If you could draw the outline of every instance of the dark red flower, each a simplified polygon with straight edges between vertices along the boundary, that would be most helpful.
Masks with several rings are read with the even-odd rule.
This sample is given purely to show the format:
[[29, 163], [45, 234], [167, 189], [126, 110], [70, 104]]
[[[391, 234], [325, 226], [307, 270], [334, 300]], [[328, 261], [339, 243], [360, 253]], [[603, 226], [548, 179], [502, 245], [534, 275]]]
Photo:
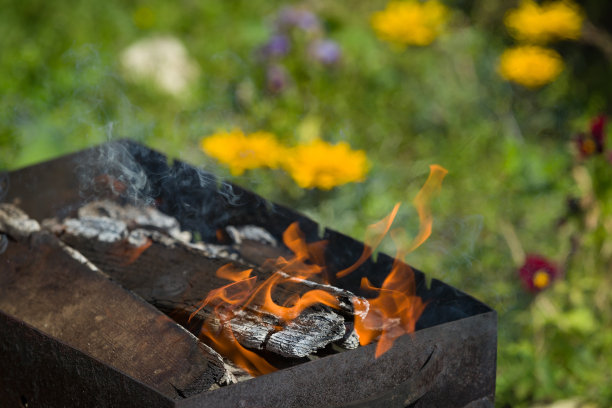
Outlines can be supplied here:
[[576, 140], [577, 147], [581, 157], [585, 158], [597, 154], [603, 153], [605, 148], [605, 130], [606, 118], [604, 115], [600, 115], [592, 119], [589, 134], [581, 133], [577, 135]]
[[603, 115], [599, 115], [592, 120], [591, 125], [591, 134], [593, 137], [593, 139], [603, 146], [604, 142], [604, 129], [606, 122], [606, 117]]
[[519, 269], [519, 276], [526, 290], [532, 293], [537, 293], [549, 287], [553, 281], [557, 279], [559, 275], [558, 269], [553, 263], [542, 256], [530, 254], [526, 258], [524, 265]]

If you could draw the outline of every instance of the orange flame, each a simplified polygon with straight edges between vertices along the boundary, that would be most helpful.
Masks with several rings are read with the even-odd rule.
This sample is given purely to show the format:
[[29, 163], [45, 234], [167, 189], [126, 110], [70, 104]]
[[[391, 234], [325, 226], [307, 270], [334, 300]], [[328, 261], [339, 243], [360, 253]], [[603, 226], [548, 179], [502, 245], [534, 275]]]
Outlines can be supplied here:
[[[239, 310], [249, 307], [249, 312], [267, 313], [275, 315], [284, 323], [296, 318], [307, 308], [316, 304], [322, 304], [335, 308], [340, 308], [340, 300], [330, 293], [319, 289], [310, 290], [301, 295], [293, 294], [279, 304], [274, 299], [274, 290], [280, 285], [290, 285], [298, 281], [324, 275], [325, 267], [325, 251], [326, 241], [308, 242], [296, 221], [285, 230], [282, 241], [295, 255], [288, 259], [282, 257], [268, 261], [276, 272], [258, 285], [256, 276], [251, 276], [252, 269], [243, 270], [229, 264], [218, 269], [217, 276], [233, 282], [227, 285], [211, 291], [196, 310], [191, 314], [190, 319], [207, 306], [213, 307], [219, 325], [212, 324], [210, 318], [205, 321], [202, 332], [220, 353], [230, 359], [253, 375], [268, 373], [277, 370], [257, 354], [241, 346], [236, 339], [231, 328], [231, 320]], [[355, 329], [363, 346], [378, 340], [375, 356], [379, 357], [391, 348], [398, 336], [415, 331], [415, 324], [427, 305], [416, 294], [413, 269], [402, 262], [403, 256], [420, 246], [431, 235], [433, 219], [430, 208], [430, 202], [434, 194], [438, 192], [447, 171], [439, 165], [431, 165], [428, 179], [413, 201], [418, 213], [420, 222], [419, 232], [406, 251], [399, 250], [391, 270], [380, 288], [375, 287], [367, 278], [362, 278], [361, 288], [376, 295], [367, 301], [361, 298], [354, 297]], [[336, 274], [339, 279], [346, 276], [366, 262], [388, 233], [399, 209], [399, 202], [387, 216], [367, 229], [363, 254], [354, 264]], [[399, 231], [394, 230], [391, 234], [395, 241]]]
[[127, 251], [128, 258], [125, 262], [124, 265], [129, 265], [135, 262], [152, 244], [153, 243], [151, 239], [147, 238], [146, 242], [142, 245], [138, 247], [133, 248], [129, 251]]
[[432, 197], [440, 191], [443, 180], [448, 172], [447, 170], [440, 166], [435, 164], [430, 166], [430, 173], [424, 185], [413, 201], [418, 213], [420, 222], [420, 227], [419, 232], [405, 253], [409, 253], [413, 251], [426, 241], [431, 234], [433, 222], [433, 217], [431, 211], [430, 204]]
[[361, 345], [367, 345], [379, 337], [375, 354], [376, 359], [390, 349], [395, 339], [404, 334], [414, 332], [416, 322], [424, 310], [426, 305], [419, 296], [415, 295], [414, 273], [409, 266], [396, 260], [389, 275], [385, 279], [381, 288], [374, 287], [365, 276], [361, 284], [362, 289], [378, 292], [378, 297], [369, 300], [369, 310], [365, 310], [364, 304], [356, 303], [355, 322], [355, 329], [359, 337]]
[[[331, 294], [322, 290], [317, 289], [311, 290], [301, 296], [295, 295], [288, 299], [289, 304], [293, 303], [293, 306], [283, 306], [276, 304], [272, 298], [272, 289], [281, 281], [287, 281], [287, 278], [280, 278], [279, 275], [274, 275], [263, 284], [260, 289], [264, 294], [264, 302], [261, 309], [278, 317], [283, 321], [289, 321], [298, 317], [302, 311], [309, 307], [319, 303], [332, 307], [339, 308], [339, 302], [337, 298]], [[257, 295], [259, 291], [257, 291], [253, 296]]]
[[236, 266], [232, 264], [226, 264], [218, 269], [216, 272], [216, 275], [221, 278], [236, 282], [248, 279], [253, 269], [242, 270], [241, 268], [236, 268]]
[[364, 243], [364, 250], [360, 258], [351, 266], [337, 273], [335, 277], [340, 278], [346, 276], [355, 270], [371, 257], [373, 252], [380, 244], [388, 232], [396, 216], [401, 203], [397, 203], [394, 207], [390, 214], [378, 222], [367, 227]]
[[153, 244], [153, 241], [149, 237], [142, 245], [136, 246], [133, 245], [126, 240], [120, 241], [116, 243], [110, 248], [109, 247], [108, 255], [118, 258], [122, 261], [121, 264], [123, 266], [127, 266], [137, 261], [140, 256]]
[[[300, 230], [298, 222], [294, 222], [283, 232], [283, 241], [288, 248], [294, 253], [294, 257], [291, 263], [294, 263], [302, 269], [302, 271], [310, 275], [322, 273], [320, 269], [312, 267], [313, 265], [324, 266], [325, 262], [324, 252], [327, 241], [323, 240], [312, 243], [307, 243], [304, 233]], [[277, 261], [285, 262], [284, 260], [278, 259]], [[307, 261], [310, 265], [306, 266]]]
[[220, 337], [210, 322], [205, 322], [201, 332], [213, 344], [213, 348], [222, 355], [228, 358], [253, 376], [267, 374], [278, 370], [264, 359], [264, 358], [240, 345], [234, 335], [230, 323], [221, 328], [222, 334]]
[[[360, 339], [360, 345], [367, 345], [378, 338], [375, 357], [379, 357], [391, 348], [395, 339], [404, 334], [414, 332], [415, 325], [427, 305], [416, 294], [413, 271], [410, 267], [402, 262], [404, 255], [411, 252], [420, 246], [431, 234], [433, 222], [430, 206], [431, 199], [440, 189], [447, 170], [438, 165], [430, 165], [430, 173], [427, 180], [413, 201], [418, 213], [420, 222], [419, 232], [405, 251], [398, 245], [397, 255], [390, 273], [385, 279], [381, 288], [377, 288], [371, 284], [367, 278], [362, 278], [361, 289], [374, 292], [378, 295], [369, 301], [369, 307], [361, 302], [353, 302], [355, 309], [355, 329]], [[372, 235], [362, 255], [354, 265], [338, 273], [337, 277], [346, 276], [369, 258], [372, 249], [379, 245], [384, 237], [388, 232], [399, 208], [397, 203], [392, 212], [386, 217], [371, 227]], [[403, 231], [395, 230], [390, 232], [395, 242], [399, 242], [398, 237]]]

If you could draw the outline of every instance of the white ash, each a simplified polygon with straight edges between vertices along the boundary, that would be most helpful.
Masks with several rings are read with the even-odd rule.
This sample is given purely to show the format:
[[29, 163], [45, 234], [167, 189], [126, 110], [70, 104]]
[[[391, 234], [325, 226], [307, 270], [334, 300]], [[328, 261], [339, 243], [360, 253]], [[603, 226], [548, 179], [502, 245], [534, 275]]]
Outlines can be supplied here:
[[127, 240], [129, 244], [135, 247], [141, 247], [148, 243], [150, 234], [148, 231], [141, 229], [137, 229], [130, 232], [128, 236]]
[[11, 237], [17, 240], [21, 240], [25, 239], [34, 232], [40, 231], [40, 226], [37, 221], [29, 218], [27, 214], [17, 207], [11, 204], [5, 203], [0, 203], [0, 230]]
[[91, 270], [97, 272], [101, 272], [98, 267], [88, 260], [85, 256], [75, 249], [58, 240], [59, 244], [65, 252], [78, 262], [85, 265]]
[[210, 258], [225, 259], [235, 261], [239, 261], [244, 264], [249, 264], [242, 259], [238, 251], [230, 246], [222, 245], [200, 242], [194, 243], [185, 243], [190, 247], [197, 250], [202, 252], [202, 254]]
[[141, 228], [161, 231], [178, 240], [185, 242], [190, 242], [192, 237], [190, 232], [186, 231], [181, 231], [180, 225], [177, 219], [167, 215], [152, 207], [144, 205], [140, 206], [128, 205], [130, 204], [122, 205], [109, 200], [101, 200], [89, 203], [82, 207], [78, 211], [78, 216], [80, 219], [91, 216], [98, 217], [108, 217], [125, 222], [129, 229]]
[[354, 329], [352, 329], [339, 341], [334, 344], [336, 344], [343, 349], [350, 350], [358, 348], [360, 343], [359, 342], [359, 337], [357, 333]]
[[236, 382], [240, 382], [248, 380], [253, 378], [255, 378], [246, 371], [240, 367], [236, 365], [231, 361], [227, 359], [224, 359], [225, 366], [230, 375], [234, 378]]
[[[217, 380], [217, 385], [221, 386], [225, 386], [237, 383], [239, 381], [235, 375], [234, 376], [234, 372], [238, 372], [235, 366], [231, 366], [225, 362], [225, 358], [223, 363], [224, 367], [224, 374], [218, 382]], [[242, 372], [239, 373], [242, 374]], [[215, 388], [210, 388], [213, 389]]]
[[277, 240], [266, 230], [264, 228], [253, 225], [235, 226], [230, 225], [225, 228], [228, 234], [235, 244], [241, 244], [243, 240], [251, 240], [275, 247], [279, 246]]
[[100, 241], [110, 243], [116, 242], [126, 238], [128, 234], [127, 225], [122, 221], [107, 217], [85, 216], [79, 219], [67, 219], [64, 223], [67, 233], [78, 236], [82, 236], [89, 239], [95, 238]]
[[235, 311], [236, 315], [228, 322], [233, 334], [240, 344], [247, 348], [260, 350], [264, 349], [266, 340], [270, 334], [274, 331], [279, 322], [275, 316], [267, 314], [261, 314], [253, 313], [252, 309], [247, 312], [243, 310]]

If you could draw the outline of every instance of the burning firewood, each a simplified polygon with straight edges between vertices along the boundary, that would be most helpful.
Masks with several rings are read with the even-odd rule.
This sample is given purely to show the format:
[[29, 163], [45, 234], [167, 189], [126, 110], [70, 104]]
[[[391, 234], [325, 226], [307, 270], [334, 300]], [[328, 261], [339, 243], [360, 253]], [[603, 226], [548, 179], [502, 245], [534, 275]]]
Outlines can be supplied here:
[[[254, 350], [260, 350], [291, 358], [303, 358], [333, 343], [345, 348], [356, 348], [359, 340], [353, 330], [352, 322], [354, 310], [352, 302], [355, 297], [351, 292], [320, 282], [295, 278], [269, 263], [260, 267], [247, 263], [241, 253], [247, 253], [250, 260], [255, 259], [252, 248], [266, 247], [267, 254], [287, 254], [287, 250], [277, 247], [274, 238], [256, 228], [227, 228], [232, 244], [224, 245], [190, 242], [188, 233], [181, 232], [175, 220], [149, 207], [122, 206], [108, 201], [89, 203], [78, 211], [78, 217], [61, 220], [48, 220], [43, 224], [56, 233], [64, 243], [77, 249], [124, 287], [133, 291], [189, 328], [196, 334], [204, 326], [218, 333], [230, 326], [236, 340], [244, 347]], [[321, 305], [309, 307], [292, 320], [286, 320], [272, 312], [263, 309], [257, 300], [242, 310], [235, 312], [224, 321], [214, 314], [213, 304], [197, 308], [210, 292], [226, 286], [228, 281], [215, 274], [231, 260], [234, 270], [246, 270], [255, 268], [257, 282], [275, 276], [281, 283], [274, 288], [274, 302], [283, 304], [308, 292], [320, 292], [335, 300], [336, 308]]]
[[[18, 318], [35, 327], [42, 327], [47, 333], [154, 388], [175, 400], [235, 381], [224, 365], [220, 355], [173, 321], [138, 297], [111, 281], [108, 276], [79, 252], [60, 241], [54, 235], [42, 230], [36, 221], [29, 219], [20, 209], [8, 204], [0, 204], [0, 233], [9, 236], [4, 256], [12, 261], [3, 264], [0, 274], [0, 310]], [[117, 233], [115, 228], [109, 235]]]

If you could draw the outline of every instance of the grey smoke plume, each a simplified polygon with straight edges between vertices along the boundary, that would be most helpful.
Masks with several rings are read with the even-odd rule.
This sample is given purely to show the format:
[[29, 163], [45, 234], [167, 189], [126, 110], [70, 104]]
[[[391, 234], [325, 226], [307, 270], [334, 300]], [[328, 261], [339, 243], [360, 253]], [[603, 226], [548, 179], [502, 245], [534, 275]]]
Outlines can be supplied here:
[[[124, 197], [131, 203], [153, 204], [153, 193], [146, 173], [128, 149], [127, 145], [120, 143], [108, 143], [91, 150], [87, 156], [86, 160], [77, 164], [76, 171], [79, 182], [79, 190], [82, 197], [86, 199], [95, 198], [100, 198], [110, 191], [115, 195]], [[112, 125], [109, 125], [110, 131], [112, 131]]]
[[[198, 232], [201, 237], [211, 239], [215, 237], [216, 230], [229, 215], [225, 209], [229, 207], [240, 207], [248, 202], [252, 205], [262, 205], [245, 192], [229, 183], [220, 181], [212, 174], [179, 161], [170, 161], [167, 157], [144, 146], [126, 140], [111, 142], [90, 150], [83, 161], [83, 155], [76, 166], [80, 194], [84, 201], [113, 197], [134, 205], [150, 205], [178, 219], [183, 229]], [[108, 132], [112, 132], [111, 125]]]

